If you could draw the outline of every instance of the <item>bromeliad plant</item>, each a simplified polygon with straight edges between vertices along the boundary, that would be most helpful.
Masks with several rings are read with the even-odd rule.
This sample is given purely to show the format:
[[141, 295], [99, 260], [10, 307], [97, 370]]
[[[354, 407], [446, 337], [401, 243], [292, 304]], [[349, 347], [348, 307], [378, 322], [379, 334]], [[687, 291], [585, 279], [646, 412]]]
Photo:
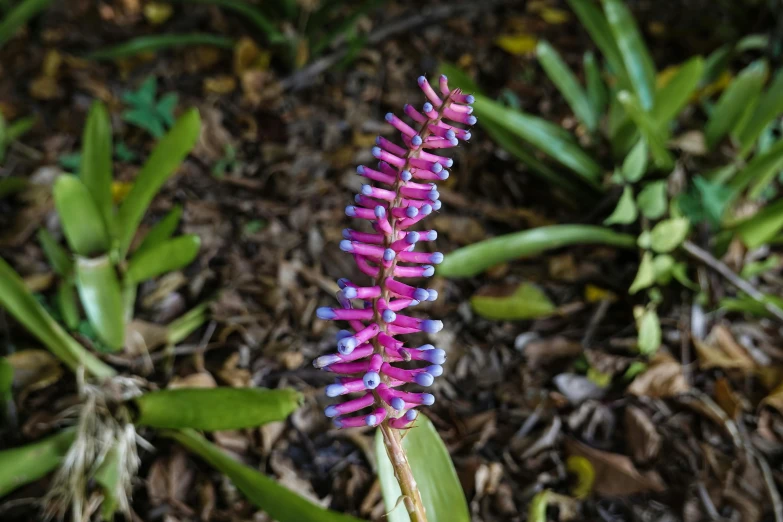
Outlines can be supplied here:
[[[456, 146], [471, 137], [470, 132], [458, 125], [473, 125], [476, 121], [472, 108], [473, 96], [449, 88], [446, 76], [440, 76], [438, 94], [423, 75], [417, 82], [428, 100], [420, 111], [408, 104], [403, 111], [415, 123], [416, 129], [392, 113], [386, 114], [386, 120], [401, 133], [402, 146], [379, 136], [371, 153], [379, 160], [377, 168], [358, 166], [357, 173], [370, 181], [355, 198], [356, 205], [346, 207], [346, 215], [369, 222], [371, 231], [345, 229], [340, 249], [353, 255], [360, 271], [372, 280], [368, 285], [340, 279], [338, 297], [340, 307], [320, 307], [316, 313], [321, 319], [347, 322], [353, 330], [341, 330], [337, 336], [337, 353], [318, 357], [315, 367], [346, 376], [326, 388], [326, 394], [331, 397], [360, 393], [358, 397], [327, 408], [325, 412], [338, 428], [367, 426], [380, 428], [385, 448], [402, 492], [404, 505], [412, 522], [426, 521], [425, 506], [403, 446], [400, 431], [410, 427], [416, 419], [418, 406], [434, 404], [433, 394], [400, 390], [408, 383], [428, 388], [441, 373], [446, 352], [429, 344], [409, 348], [398, 336], [423, 332], [433, 334], [444, 327], [440, 320], [424, 319], [400, 313], [423, 302], [437, 300], [437, 291], [404, 283], [400, 279], [417, 279], [434, 275], [434, 265], [443, 262], [442, 253], [414, 251], [417, 243], [434, 241], [438, 236], [434, 230], [412, 230], [420, 221], [442, 207], [435, 181], [447, 179], [454, 160], [431, 152]], [[410, 361], [423, 362], [424, 366], [408, 367]]]
[[[43, 505], [49, 514], [63, 517], [70, 511], [73, 522], [91, 519], [99, 507], [102, 520], [111, 520], [118, 511], [131, 519], [130, 498], [139, 462], [137, 445], [147, 445], [137, 432], [141, 427], [158, 429], [161, 436], [172, 438], [228, 476], [249, 500], [280, 522], [359, 522], [354, 518], [329, 511], [307, 501], [253, 469], [235, 461], [196, 432], [252, 428], [269, 422], [285, 420], [300, 404], [300, 394], [290, 389], [173, 389], [153, 391], [142, 378], [120, 375], [67, 333], [26, 287], [23, 279], [0, 258], [0, 305], [77, 375], [79, 402], [61, 414], [66, 428], [38, 442], [0, 452], [0, 497], [57, 470]], [[132, 317], [136, 284], [188, 264], [198, 252], [198, 238], [189, 235], [169, 240], [178, 224], [181, 210], [174, 210], [145, 235], [136, 248], [132, 247], [139, 222], [156, 192], [178, 167], [199, 136], [200, 120], [195, 109], [184, 114], [158, 144], [117, 211], [111, 200], [111, 129], [105, 109], [99, 103], [93, 106], [84, 132], [80, 177], [62, 175], [54, 185], [54, 199], [71, 253], [60, 246], [47, 231], [38, 236], [55, 271], [62, 277], [57, 300], [65, 322], [73, 324], [79, 320], [74, 288], [100, 340], [115, 351], [124, 348], [126, 318]], [[168, 327], [165, 342], [176, 344], [204, 322], [206, 306], [200, 305]], [[10, 416], [16, 357], [0, 358], [0, 413]]]
[[[552, 46], [541, 41], [536, 52], [543, 70], [557, 87], [584, 130], [587, 145], [582, 145], [570, 132], [542, 119], [505, 106], [477, 93], [475, 109], [488, 133], [502, 146], [549, 182], [567, 191], [597, 195], [609, 189], [619, 195], [614, 211], [603, 221], [605, 226], [563, 225], [535, 229], [487, 240], [456, 251], [437, 271], [441, 276], [469, 277], [501, 262], [573, 244], [604, 244], [640, 250], [641, 263], [629, 293], [647, 290], [651, 304], [636, 311], [640, 331], [639, 348], [647, 353], [656, 350], [661, 339], [655, 307], [661, 296], [657, 288], [675, 279], [685, 286], [699, 290], [687, 277], [687, 265], [679, 259], [682, 245], [690, 256], [695, 252], [687, 238], [699, 227], [711, 228], [718, 239], [714, 246], [719, 253], [736, 237], [752, 250], [776, 237], [783, 228], [783, 201], [770, 202], [775, 177], [783, 168], [783, 141], [776, 138], [783, 105], [783, 72], [778, 72], [766, 86], [770, 70], [762, 58], [750, 64], [727, 84], [716, 102], [712, 100], [717, 84], [712, 82], [725, 71], [730, 59], [738, 50], [747, 50], [759, 38], [747, 39], [735, 48], [723, 47], [705, 59], [698, 56], [658, 74], [634, 20], [623, 0], [601, 0], [602, 10], [591, 0], [568, 0], [571, 7], [601, 51], [606, 67], [591, 53], [584, 54], [584, 87]], [[757, 209], [755, 215], [739, 214], [739, 206], [748, 201]], [[631, 227], [635, 235], [616, 232], [607, 226]], [[446, 67], [464, 88], [471, 81]], [[686, 173], [684, 190], [676, 183], [675, 174]], [[702, 112], [707, 119], [703, 126], [693, 126]], [[532, 153], [537, 148], [549, 158], [543, 161]], [[612, 158], [604, 158], [598, 151], [610, 149]]]

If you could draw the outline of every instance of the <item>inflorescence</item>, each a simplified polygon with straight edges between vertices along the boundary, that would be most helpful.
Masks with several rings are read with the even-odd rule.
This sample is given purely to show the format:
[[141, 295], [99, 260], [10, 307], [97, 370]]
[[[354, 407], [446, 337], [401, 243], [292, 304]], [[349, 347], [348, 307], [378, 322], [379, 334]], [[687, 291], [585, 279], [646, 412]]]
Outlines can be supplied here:
[[[331, 397], [361, 392], [359, 397], [326, 408], [325, 413], [339, 427], [377, 426], [386, 420], [393, 428], [406, 428], [416, 419], [416, 406], [434, 404], [433, 394], [404, 391], [400, 388], [408, 382], [428, 388], [443, 371], [445, 352], [428, 344], [414, 348], [405, 346], [396, 336], [421, 332], [436, 333], [443, 328], [442, 321], [418, 318], [400, 313], [407, 308], [438, 299], [437, 291], [405, 284], [398, 279], [430, 277], [434, 274], [434, 265], [443, 261], [443, 254], [414, 251], [416, 243], [436, 240], [438, 234], [433, 230], [410, 230], [416, 223], [442, 207], [435, 181], [448, 179], [453, 160], [427, 151], [454, 147], [471, 138], [471, 133], [455, 124], [472, 125], [476, 123], [472, 108], [473, 96], [462, 94], [460, 89], [449, 90], [446, 76], [440, 77], [438, 94], [423, 75], [417, 82], [428, 100], [420, 110], [405, 104], [404, 113], [418, 125], [418, 130], [390, 112], [385, 119], [402, 134], [403, 147], [379, 135], [371, 154], [379, 160], [377, 169], [359, 165], [357, 173], [370, 181], [355, 198], [355, 204], [346, 208], [346, 215], [370, 222], [372, 232], [345, 229], [340, 249], [353, 255], [359, 269], [373, 280], [370, 286], [360, 286], [346, 279], [339, 280], [338, 307], [321, 307], [316, 315], [323, 320], [347, 321], [352, 330], [341, 330], [337, 335], [337, 353], [321, 356], [313, 363], [317, 368], [344, 375], [326, 389], [326, 394]], [[423, 367], [410, 368], [409, 360], [425, 362]], [[370, 408], [370, 413], [356, 416], [344, 416]]]

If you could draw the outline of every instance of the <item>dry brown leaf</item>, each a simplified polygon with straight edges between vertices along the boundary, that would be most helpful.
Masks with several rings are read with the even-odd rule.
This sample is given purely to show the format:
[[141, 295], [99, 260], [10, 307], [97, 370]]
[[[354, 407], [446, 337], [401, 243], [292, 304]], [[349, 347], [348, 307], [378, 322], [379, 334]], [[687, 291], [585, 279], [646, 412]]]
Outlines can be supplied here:
[[647, 463], [653, 460], [658, 456], [661, 446], [661, 437], [657, 431], [655, 425], [647, 414], [640, 408], [633, 406], [628, 406], [625, 411], [625, 422], [627, 438], [627, 442], [634, 462], [641, 464]]
[[39, 293], [48, 289], [54, 281], [55, 277], [53, 272], [49, 272], [47, 273], [33, 274], [24, 278], [24, 283], [28, 290], [33, 293]]
[[18, 397], [20, 402], [31, 392], [45, 388], [57, 382], [63, 374], [63, 369], [58, 360], [49, 351], [38, 349], [28, 349], [11, 354], [5, 357], [14, 369], [13, 386], [21, 390]]
[[191, 374], [184, 377], [174, 377], [168, 385], [168, 389], [187, 388], [213, 388], [217, 387], [217, 383], [211, 374], [205, 371]]
[[645, 396], [653, 398], [670, 398], [688, 392], [689, 386], [683, 373], [681, 364], [675, 360], [667, 353], [659, 352], [650, 363], [648, 369], [636, 378], [627, 389], [628, 393], [638, 396]]
[[783, 383], [782, 383], [760, 402], [760, 407], [768, 406], [777, 410], [783, 415]]
[[730, 331], [724, 325], [716, 325], [704, 341], [693, 338], [694, 345], [696, 349], [701, 368], [706, 369], [714, 368], [729, 369], [736, 369], [748, 372], [752, 371], [758, 366], [748, 353], [734, 338]]
[[732, 420], [736, 419], [739, 414], [743, 411], [743, 401], [732, 388], [730, 382], [725, 378], [721, 377], [715, 381], [714, 396], [717, 403], [727, 414]]
[[151, 467], [147, 479], [147, 492], [153, 505], [159, 505], [169, 502], [184, 502], [193, 483], [194, 471], [189, 464], [187, 453], [183, 449], [174, 446], [170, 456], [157, 458]]
[[126, 326], [126, 344], [125, 355], [129, 357], [136, 357], [150, 352], [166, 344], [168, 336], [168, 331], [166, 327], [152, 323], [140, 320], [134, 320]]
[[622, 455], [603, 451], [593, 448], [573, 439], [567, 439], [565, 445], [567, 454], [586, 458], [594, 468], [594, 479], [593, 488], [596, 493], [609, 496], [626, 496], [638, 493], [652, 491], [659, 492], [664, 491], [665, 487], [661, 478], [655, 471], [640, 472], [633, 463], [629, 457]]
[[575, 357], [582, 353], [582, 348], [581, 343], [569, 339], [562, 336], [557, 336], [551, 338], [528, 342], [524, 349], [523, 354], [527, 360], [528, 366], [534, 369], [544, 366], [560, 359]]

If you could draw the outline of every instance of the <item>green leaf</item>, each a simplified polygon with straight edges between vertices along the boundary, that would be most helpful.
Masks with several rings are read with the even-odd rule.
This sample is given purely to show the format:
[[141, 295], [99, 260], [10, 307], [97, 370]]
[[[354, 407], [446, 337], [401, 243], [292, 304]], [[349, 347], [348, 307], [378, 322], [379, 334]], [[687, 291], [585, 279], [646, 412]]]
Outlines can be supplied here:
[[757, 198], [773, 181], [775, 177], [783, 168], [783, 140], [780, 140], [763, 154], [755, 156], [728, 184], [732, 192], [732, 199], [736, 198], [748, 185], [752, 183], [749, 193], [749, 197], [753, 199]]
[[636, 276], [629, 289], [629, 294], [633, 295], [640, 290], [650, 287], [655, 281], [655, 272], [652, 253], [648, 252], [645, 252], [642, 257]]
[[737, 135], [740, 145], [740, 156], [744, 156], [748, 154], [761, 134], [771, 121], [777, 118], [783, 111], [783, 71], [779, 71], [776, 75], [764, 94], [760, 97], [759, 101], [754, 110], [747, 123]]
[[613, 73], [622, 80], [620, 83], [627, 83], [626, 72], [621, 53], [608, 22], [605, 16], [592, 0], [568, 0], [568, 3], [590, 35], [593, 41], [601, 51]]
[[747, 263], [743, 266], [740, 274], [742, 278], [747, 279], [752, 278], [780, 267], [782, 258], [777, 255], [772, 255], [765, 259], [758, 261], [754, 261]]
[[516, 320], [531, 319], [549, 316], [555, 312], [556, 308], [546, 294], [536, 287], [527, 283], [521, 283], [511, 295], [500, 296], [478, 295], [471, 296], [471, 304], [475, 312], [484, 318], [496, 320]]
[[603, 172], [600, 165], [586, 152], [579, 145], [571, 135], [558, 126], [544, 120], [504, 106], [480, 95], [475, 94], [474, 113], [479, 119], [486, 118], [502, 127], [550, 156], [555, 160], [580, 175], [587, 182], [597, 186]]
[[155, 225], [146, 235], [136, 250], [134, 254], [139, 255], [146, 250], [159, 245], [170, 238], [176, 230], [182, 217], [183, 209], [181, 205], [175, 205], [170, 212]]
[[16, 448], [0, 451], [0, 498], [24, 485], [37, 481], [55, 469], [60, 463], [67, 452], [75, 437], [75, 430], [67, 429], [36, 442]]
[[661, 344], [662, 336], [660, 324], [658, 316], [655, 310], [646, 310], [639, 321], [638, 344], [638, 348], [640, 353], [647, 356], [653, 355], [659, 348]]
[[775, 295], [764, 295], [762, 303], [748, 296], [743, 296], [736, 298], [726, 298], [720, 301], [720, 310], [730, 312], [744, 312], [759, 317], [772, 317], [764, 305], [764, 302], [768, 302], [779, 308], [783, 308], [783, 298]]
[[20, 28], [32, 18], [45, 9], [52, 3], [52, 0], [23, 0], [16, 5], [11, 11], [3, 15], [0, 19], [0, 49], [9, 40], [13, 37]]
[[645, 140], [639, 140], [623, 161], [622, 170], [623, 177], [630, 183], [635, 183], [643, 178], [647, 169], [648, 149]]
[[123, 120], [146, 131], [152, 136], [157, 139], [159, 139], [164, 135], [165, 131], [163, 123], [155, 112], [145, 109], [131, 109], [123, 112], [122, 115]]
[[750, 218], [740, 223], [736, 228], [736, 232], [749, 249], [755, 249], [771, 241], [783, 228], [783, 200], [767, 206]]
[[656, 220], [663, 216], [667, 210], [666, 181], [658, 181], [647, 184], [639, 193], [637, 201], [639, 209], [644, 216], [652, 220]]
[[688, 218], [674, 218], [659, 222], [651, 231], [651, 245], [652, 249], [659, 253], [666, 253], [670, 252], [676, 248], [686, 239], [689, 229], [690, 224]]
[[678, 201], [678, 205], [684, 214], [692, 222], [708, 221], [713, 227], [719, 227], [726, 209], [732, 197], [732, 190], [718, 182], [714, 182], [696, 175], [693, 181], [693, 185], [688, 192], [682, 194]]
[[645, 141], [649, 149], [655, 165], [661, 169], [667, 170], [672, 168], [674, 164], [674, 159], [666, 148], [666, 135], [664, 130], [660, 129], [650, 115], [643, 110], [635, 96], [627, 91], [622, 91], [617, 94], [617, 99], [637, 126]]
[[30, 183], [24, 178], [14, 176], [11, 176], [0, 179], [0, 200], [8, 196], [21, 192], [27, 188]]
[[457, 278], [474, 276], [495, 265], [518, 258], [539, 254], [544, 251], [575, 244], [602, 244], [631, 249], [635, 248], [636, 239], [632, 235], [618, 233], [608, 228], [585, 225], [552, 225], [496, 237], [461, 248], [451, 253], [437, 269], [438, 276]]
[[73, 273], [73, 262], [69, 254], [54, 238], [47, 230], [42, 228], [38, 230], [37, 237], [39, 242], [49, 263], [57, 274], [64, 278], [70, 278]]
[[195, 235], [185, 235], [164, 242], [136, 254], [130, 259], [125, 276], [126, 284], [136, 284], [146, 280], [154, 278], [165, 273], [185, 267], [193, 261], [197, 255], [200, 247], [200, 238]]
[[665, 86], [656, 92], [654, 106], [651, 114], [652, 118], [659, 127], [665, 127], [671, 120], [675, 118], [686, 105], [698, 86], [704, 70], [704, 62], [700, 56], [696, 56], [681, 65], [675, 74]]
[[675, 261], [673, 257], [667, 254], [659, 254], [653, 260], [653, 267], [656, 283], [660, 285], [665, 285], [670, 282], [675, 265]]
[[549, 501], [551, 494], [550, 490], [543, 490], [536, 494], [531, 501], [528, 510], [528, 516], [527, 520], [530, 522], [547, 522], [547, 510]]
[[633, 192], [630, 186], [626, 186], [620, 199], [612, 214], [604, 220], [604, 225], [621, 224], [629, 224], [635, 221], [638, 216], [637, 208], [634, 202], [634, 197]]
[[[449, 453], [435, 428], [426, 416], [420, 413], [411, 428], [405, 432], [402, 441], [402, 446], [407, 455], [413, 475], [420, 490], [428, 522], [470, 522], [471, 518], [467, 503]], [[401, 495], [392, 464], [388, 457], [382, 433], [378, 429], [375, 439], [375, 450], [378, 467], [378, 474], [385, 504], [388, 512], [388, 522], [409, 522], [410, 518], [404, 508], [393, 509]]]
[[181, 3], [190, 4], [200, 4], [215, 5], [221, 8], [236, 12], [240, 16], [257, 27], [266, 38], [270, 44], [279, 44], [287, 42], [286, 36], [277, 28], [276, 24], [265, 15], [263, 11], [256, 6], [243, 0], [175, 0]]
[[172, 175], [194, 145], [198, 137], [200, 129], [200, 119], [197, 110], [191, 109], [178, 120], [166, 136], [159, 141], [148, 160], [142, 168], [137, 177], [133, 187], [120, 208], [118, 216], [119, 228], [119, 240], [120, 252], [124, 255], [127, 251], [144, 214], [155, 195], [168, 178]]
[[603, 81], [598, 63], [593, 53], [588, 51], [584, 55], [583, 60], [583, 64], [586, 80], [587, 97], [593, 113], [598, 119], [605, 112], [608, 101], [608, 95], [607, 88]]
[[751, 105], [756, 106], [762, 88], [768, 74], [768, 69], [766, 61], [758, 60], [747, 66], [728, 86], [719, 99], [709, 118], [705, 128], [705, 135], [707, 146], [711, 149], [727, 134], [733, 131]]
[[234, 484], [253, 504], [266, 512], [270, 518], [280, 522], [360, 522], [359, 519], [324, 509], [314, 504], [253, 469], [238, 462], [233, 458], [191, 429], [176, 431], [167, 431], [162, 434], [178, 442], [229, 478]]
[[125, 333], [125, 325], [123, 309], [122, 293], [115, 269], [107, 255], [94, 259], [78, 257], [76, 264], [76, 284], [80, 299], [85, 312], [99, 339], [114, 351], [123, 349]]
[[113, 60], [135, 56], [142, 53], [156, 52], [173, 48], [178, 48], [192, 46], [210, 46], [229, 50], [234, 48], [234, 39], [206, 33], [192, 33], [180, 34], [168, 33], [164, 34], [138, 37], [114, 46], [89, 53], [85, 57], [91, 60]]
[[119, 497], [125, 493], [121, 490], [120, 474], [122, 454], [118, 450], [115, 444], [107, 453], [95, 473], [94, 478], [103, 490], [104, 497], [101, 506], [101, 516], [104, 521], [109, 521], [113, 519], [114, 514], [118, 507]]
[[74, 371], [81, 366], [85, 367], [89, 373], [98, 378], [106, 378], [115, 375], [114, 370], [93, 356], [63, 330], [61, 326], [57, 324], [25, 286], [24, 282], [4, 260], [0, 257], [0, 305], [4, 308], [33, 335], [37, 338], [56, 356]]
[[80, 179], [69, 175], [60, 175], [55, 182], [53, 191], [55, 204], [63, 229], [64, 234], [72, 251], [80, 255], [85, 256], [104, 253], [108, 251], [110, 244], [109, 237], [101, 214], [89, 190]]
[[139, 411], [135, 424], [162, 429], [190, 428], [207, 431], [229, 430], [256, 427], [272, 422], [285, 420], [291, 413], [297, 409], [302, 399], [300, 394], [292, 389], [224, 388], [203, 389], [199, 388], [183, 388], [150, 392], [134, 399]]
[[63, 321], [67, 328], [74, 330], [78, 327], [80, 320], [79, 312], [74, 285], [72, 281], [62, 280], [58, 286], [58, 290], [56, 296], [57, 306]]
[[69, 154], [64, 154], [58, 157], [58, 161], [59, 165], [64, 169], [69, 172], [74, 174], [78, 174], [81, 166], [81, 161], [82, 161], [80, 152], [76, 152]]
[[539, 41], [537, 48], [537, 55], [539, 62], [547, 75], [563, 96], [578, 119], [587, 127], [590, 132], [597, 130], [599, 114], [595, 113], [586, 93], [575, 76], [562, 59], [558, 52], [547, 41]]
[[4, 357], [0, 357], [0, 419], [4, 423], [8, 413], [8, 408], [13, 398], [12, 391], [14, 376], [14, 368], [10, 362]]
[[114, 213], [111, 187], [112, 183], [112, 171], [113, 167], [112, 158], [113, 147], [112, 142], [112, 130], [109, 115], [104, 105], [97, 100], [91, 105], [82, 139], [82, 149], [80, 171], [80, 178], [89, 191], [102, 217], [104, 225], [109, 232], [113, 229]]
[[150, 76], [140, 87], [137, 91], [124, 92], [123, 99], [131, 108], [123, 112], [122, 117], [126, 121], [142, 128], [158, 139], [162, 137], [167, 127], [171, 127], [174, 122], [173, 112], [178, 100], [178, 94], [169, 92], [156, 102], [157, 81], [154, 76]]
[[620, 52], [630, 83], [640, 102], [642, 108], [646, 111], [652, 110], [654, 102], [654, 90], [656, 74], [655, 67], [652, 59], [630, 11], [625, 4], [624, 0], [603, 0], [603, 6], [607, 21]]

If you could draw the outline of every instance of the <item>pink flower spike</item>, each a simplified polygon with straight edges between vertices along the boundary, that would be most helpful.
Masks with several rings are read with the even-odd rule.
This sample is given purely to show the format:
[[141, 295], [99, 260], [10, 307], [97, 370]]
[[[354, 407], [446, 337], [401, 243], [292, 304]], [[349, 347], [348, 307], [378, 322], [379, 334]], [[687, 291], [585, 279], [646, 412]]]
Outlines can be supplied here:
[[402, 133], [410, 137], [412, 137], [418, 133], [406, 123], [400, 119], [392, 113], [388, 113], [385, 118], [390, 124]]
[[380, 271], [380, 267], [375, 267], [369, 264], [367, 260], [364, 256], [356, 255], [354, 257], [356, 261], [358, 267], [362, 272], [371, 277], [377, 277]]
[[393, 155], [401, 157], [406, 155], [408, 153], [405, 149], [383, 137], [379, 136], [376, 139], [376, 144]]
[[422, 266], [416, 266], [412, 267], [402, 266], [396, 266], [394, 270], [394, 275], [398, 277], [410, 277], [414, 278], [421, 277], [431, 277], [434, 273], [434, 267], [427, 265]]
[[387, 184], [388, 185], [393, 185], [397, 178], [393, 175], [386, 174], [382, 172], [377, 171], [365, 166], [358, 166], [357, 169], [357, 173], [362, 176], [372, 180]]
[[373, 413], [365, 417], [365, 424], [370, 427], [374, 427], [379, 425], [386, 417], [387, 413], [385, 409], [380, 407], [373, 411]]
[[444, 103], [438, 96], [427, 80], [423, 75], [418, 78], [418, 83], [425, 95], [430, 101], [433, 105], [440, 106]]
[[416, 420], [418, 414], [416, 410], [411, 409], [407, 411], [404, 415], [398, 418], [390, 420], [389, 424], [392, 428], [399, 429], [404, 429], [409, 428], [412, 423]]
[[350, 299], [372, 299], [380, 296], [382, 291], [380, 287], [376, 285], [371, 287], [358, 287], [354, 286], [345, 288], [343, 292], [346, 297]]
[[339, 415], [343, 415], [355, 412], [370, 406], [374, 404], [375, 399], [372, 393], [368, 393], [360, 397], [337, 405], [333, 405], [326, 408], [325, 413], [326, 417], [334, 417]]
[[395, 379], [405, 382], [418, 384], [425, 387], [431, 386], [434, 381], [434, 379], [432, 375], [421, 369], [408, 370], [396, 367], [385, 362], [381, 368], [381, 372], [386, 375]]
[[335, 373], [346, 374], [354, 374], [367, 372], [370, 364], [369, 361], [357, 361], [355, 362], [340, 362], [334, 363], [323, 368], [324, 370]]
[[356, 241], [364, 243], [374, 244], [378, 245], [382, 244], [384, 240], [384, 236], [381, 234], [377, 234], [361, 232], [355, 230], [349, 229], [343, 229], [343, 238], [347, 240]]
[[412, 106], [406, 103], [403, 109], [406, 115], [408, 116], [416, 122], [421, 124], [426, 122], [427, 118]]

